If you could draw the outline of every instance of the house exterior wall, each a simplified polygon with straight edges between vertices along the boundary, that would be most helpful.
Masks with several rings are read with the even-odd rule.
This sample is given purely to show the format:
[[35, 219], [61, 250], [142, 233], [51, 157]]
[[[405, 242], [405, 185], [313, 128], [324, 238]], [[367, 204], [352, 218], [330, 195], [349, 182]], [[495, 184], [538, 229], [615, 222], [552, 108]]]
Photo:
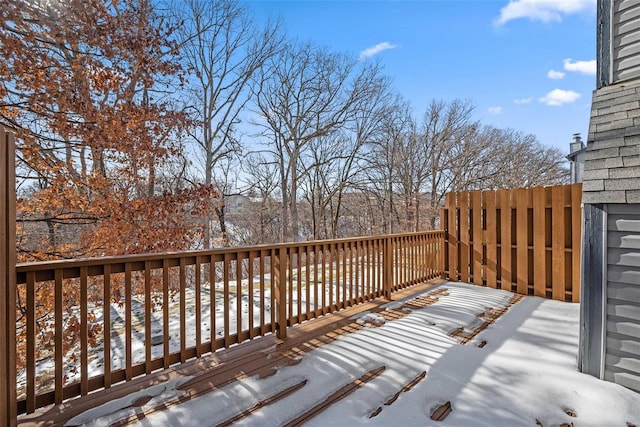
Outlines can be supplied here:
[[606, 281], [605, 310], [606, 315], [604, 332], [605, 356], [603, 363], [604, 379], [618, 383], [640, 392], [640, 204], [607, 204], [607, 225], [606, 262], [605, 277]]
[[640, 37], [637, 32], [640, 27], [640, 0], [598, 0], [597, 43], [597, 58], [598, 66], [596, 87], [600, 88], [605, 86], [640, 77]]
[[611, 71], [612, 83], [620, 82], [640, 77], [640, 30], [640, 0], [616, 0], [612, 2], [613, 31], [611, 32], [612, 44], [612, 58]]
[[606, 86], [593, 92], [590, 124], [583, 178], [583, 203], [640, 203], [640, 78], [632, 81]]
[[611, 84], [611, 46], [610, 42], [611, 28], [611, 0], [598, 0], [597, 5], [597, 21], [596, 54], [597, 63], [596, 88], [600, 88]]
[[581, 294], [582, 298], [579, 368], [584, 372], [640, 391], [640, 0], [598, 0], [598, 50], [597, 89], [593, 94], [589, 133], [585, 157], [582, 200], [584, 204]]

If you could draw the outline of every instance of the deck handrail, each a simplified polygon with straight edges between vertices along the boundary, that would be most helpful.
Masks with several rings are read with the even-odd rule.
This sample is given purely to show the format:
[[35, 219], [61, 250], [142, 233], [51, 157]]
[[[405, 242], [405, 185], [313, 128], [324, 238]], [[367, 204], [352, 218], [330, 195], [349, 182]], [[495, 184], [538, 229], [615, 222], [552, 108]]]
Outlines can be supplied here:
[[58, 266], [65, 266], [62, 268], [69, 268], [102, 264], [119, 264], [125, 262], [140, 262], [167, 259], [175, 259], [186, 256], [205, 256], [213, 254], [224, 254], [250, 250], [275, 249], [297, 247], [302, 245], [309, 246], [339, 242], [354, 242], [366, 239], [400, 238], [424, 233], [433, 234], [444, 234], [444, 230], [433, 230], [424, 232], [396, 233], [380, 235], [333, 239], [313, 240], [298, 242], [293, 242], [225, 247], [209, 249], [137, 254], [67, 259], [30, 262], [16, 264], [16, 272], [21, 276], [17, 283], [25, 283], [24, 274], [29, 271], [39, 271], [48, 270]]

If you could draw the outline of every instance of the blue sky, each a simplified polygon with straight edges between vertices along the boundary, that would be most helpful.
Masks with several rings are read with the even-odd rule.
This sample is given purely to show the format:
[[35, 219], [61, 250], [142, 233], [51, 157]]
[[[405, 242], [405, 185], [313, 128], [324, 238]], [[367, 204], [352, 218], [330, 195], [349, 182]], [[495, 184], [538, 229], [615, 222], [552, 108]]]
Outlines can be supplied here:
[[390, 1], [322, 0], [290, 1], [244, 0], [258, 17], [281, 16], [288, 35], [341, 51], [349, 52], [366, 60], [379, 59], [399, 92], [412, 103], [417, 115], [421, 115], [431, 99], [470, 99], [476, 106], [476, 118], [484, 123], [535, 134], [543, 144], [567, 150], [573, 133], [580, 132], [586, 141], [592, 92], [595, 88], [596, 0], [400, 0]]

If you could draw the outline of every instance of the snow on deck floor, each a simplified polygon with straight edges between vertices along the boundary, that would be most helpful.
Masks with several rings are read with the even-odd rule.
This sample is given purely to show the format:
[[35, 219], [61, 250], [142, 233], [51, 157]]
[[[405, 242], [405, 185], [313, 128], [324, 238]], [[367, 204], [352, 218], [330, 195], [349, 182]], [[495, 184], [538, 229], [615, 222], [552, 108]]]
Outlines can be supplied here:
[[[579, 327], [579, 305], [528, 297], [513, 306], [501, 317], [465, 346], [447, 334], [460, 326], [472, 331], [482, 321], [476, 316], [490, 307], [498, 309], [507, 306], [513, 294], [504, 291], [448, 282], [437, 286], [448, 288], [448, 293], [431, 306], [415, 310], [403, 318], [388, 322], [381, 327], [365, 329], [341, 337], [336, 341], [308, 353], [298, 365], [280, 368], [276, 374], [264, 379], [252, 378], [236, 382], [191, 400], [148, 415], [137, 423], [141, 426], [214, 426], [284, 389], [305, 380], [306, 384], [295, 393], [255, 411], [235, 424], [246, 426], [277, 426], [285, 424], [311, 408], [345, 385], [374, 369], [385, 366], [384, 372], [306, 422], [305, 426], [392, 426], [535, 426], [537, 421], [544, 426], [555, 426], [572, 422], [577, 426], [624, 426], [640, 423], [640, 395], [625, 388], [579, 373], [576, 368]], [[109, 425], [123, 415], [107, 414], [97, 408], [81, 415], [82, 420], [93, 426]], [[442, 422], [431, 421], [430, 416], [435, 407], [451, 401], [452, 411]], [[404, 392], [390, 405], [384, 405], [405, 386], [424, 371], [427, 376], [408, 391]], [[481, 341], [488, 342], [482, 349], [476, 345]]]

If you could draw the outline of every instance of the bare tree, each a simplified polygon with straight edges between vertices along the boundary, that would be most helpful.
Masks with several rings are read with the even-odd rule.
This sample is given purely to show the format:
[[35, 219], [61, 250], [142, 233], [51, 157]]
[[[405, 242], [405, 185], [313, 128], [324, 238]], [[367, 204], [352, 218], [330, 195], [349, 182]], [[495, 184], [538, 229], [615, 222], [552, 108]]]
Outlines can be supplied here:
[[355, 159], [360, 145], [357, 140], [353, 140], [346, 133], [340, 133], [317, 138], [310, 143], [307, 152], [300, 160], [303, 165], [300, 185], [304, 198], [309, 203], [311, 228], [313, 232], [313, 239], [330, 238], [337, 238], [337, 222], [340, 210], [339, 206], [342, 193], [349, 182], [350, 178], [355, 171], [356, 164]]
[[[313, 234], [313, 239], [343, 237], [340, 227], [343, 217], [343, 204], [345, 196], [353, 198], [355, 188], [362, 174], [365, 164], [362, 160], [366, 157], [366, 145], [379, 136], [381, 132], [381, 122], [390, 97], [388, 79], [379, 77], [370, 87], [369, 96], [362, 98], [354, 110], [354, 118], [336, 133], [312, 141], [301, 162], [304, 166], [301, 174], [303, 197], [309, 202]], [[354, 228], [350, 227], [352, 236]]]
[[[282, 41], [278, 23], [267, 22], [262, 28], [255, 25], [245, 7], [236, 0], [187, 0], [175, 3], [173, 8], [177, 20], [183, 22], [180, 34], [180, 47], [186, 67], [190, 72], [188, 88], [192, 101], [189, 107], [197, 124], [189, 134], [203, 154], [204, 181], [206, 185], [213, 185], [216, 167], [220, 161], [239, 151], [240, 143], [236, 130], [252, 92], [250, 86], [256, 73], [278, 50]], [[208, 248], [211, 244], [210, 227], [205, 227], [204, 246]], [[222, 225], [224, 219], [224, 204], [215, 210]], [[207, 225], [212, 217], [206, 217]]]
[[242, 244], [260, 244], [275, 243], [279, 241], [280, 218], [281, 208], [276, 194], [279, 188], [279, 175], [277, 164], [269, 161], [262, 154], [252, 154], [245, 157], [242, 168], [248, 185], [245, 192], [251, 201], [250, 206], [238, 220], [238, 225], [246, 231]]
[[474, 106], [468, 101], [432, 101], [425, 114], [422, 126], [418, 128], [409, 107], [399, 100], [381, 122], [383, 131], [373, 143], [368, 144], [369, 149], [365, 171], [366, 180], [360, 189], [369, 192], [369, 197], [357, 198], [357, 202], [366, 207], [375, 230], [383, 233], [413, 231], [428, 228], [435, 228], [439, 209], [447, 192], [467, 190], [559, 184], [568, 181], [562, 153], [558, 150], [541, 146], [532, 135], [525, 135], [510, 129], [500, 129], [489, 126], [481, 126], [472, 116]]
[[365, 165], [364, 174], [366, 178], [365, 188], [369, 191], [370, 196], [376, 200], [377, 209], [371, 209], [372, 213], [379, 212], [379, 218], [372, 218], [372, 224], [377, 224], [379, 228], [374, 227], [379, 233], [393, 233], [401, 230], [401, 214], [396, 195], [399, 188], [398, 181], [400, 169], [404, 167], [402, 163], [403, 149], [408, 132], [414, 127], [414, 120], [411, 114], [410, 106], [399, 97], [386, 106], [380, 120], [380, 127], [376, 137], [369, 141], [367, 145], [368, 150], [367, 155], [364, 159]]
[[467, 191], [484, 188], [488, 179], [493, 177], [503, 169], [496, 161], [496, 156], [505, 145], [506, 134], [501, 130], [490, 126], [472, 126], [463, 137], [452, 142], [448, 154], [448, 159], [443, 172], [450, 191]]
[[[460, 151], [454, 148], [465, 144], [467, 138], [478, 126], [477, 122], [473, 121], [472, 116], [475, 107], [469, 100], [455, 100], [448, 103], [441, 100], [433, 100], [427, 108], [424, 116], [422, 136], [425, 150], [429, 161], [429, 207], [433, 210], [438, 209], [443, 202], [446, 192], [451, 191], [457, 177], [450, 172], [459, 159], [457, 155]], [[431, 218], [431, 227], [435, 229], [436, 215]]]
[[299, 240], [298, 191], [301, 177], [306, 171], [300, 163], [301, 156], [311, 142], [322, 137], [326, 137], [353, 120], [356, 109], [376, 86], [379, 70], [376, 63], [362, 63], [349, 56], [332, 52], [307, 44], [289, 44], [276, 56], [268, 60], [257, 88], [257, 108], [262, 120], [258, 124], [264, 129], [263, 136], [270, 138], [270, 152], [278, 160], [282, 201], [282, 240]]
[[496, 135], [492, 140], [490, 155], [486, 157], [486, 162], [482, 176], [472, 187], [482, 189], [493, 188], [510, 188], [566, 184], [570, 181], [564, 153], [557, 148], [544, 146], [539, 143], [534, 135], [521, 133], [511, 129], [493, 129], [492, 133]]
[[219, 193], [219, 201], [214, 207], [214, 211], [217, 217], [222, 246], [229, 246], [234, 236], [230, 236], [228, 224], [228, 206], [233, 197], [238, 197], [242, 196], [242, 192], [238, 188], [237, 184], [239, 177], [239, 173], [241, 161], [235, 154], [230, 154], [218, 160], [216, 169], [212, 180], [215, 187]]

